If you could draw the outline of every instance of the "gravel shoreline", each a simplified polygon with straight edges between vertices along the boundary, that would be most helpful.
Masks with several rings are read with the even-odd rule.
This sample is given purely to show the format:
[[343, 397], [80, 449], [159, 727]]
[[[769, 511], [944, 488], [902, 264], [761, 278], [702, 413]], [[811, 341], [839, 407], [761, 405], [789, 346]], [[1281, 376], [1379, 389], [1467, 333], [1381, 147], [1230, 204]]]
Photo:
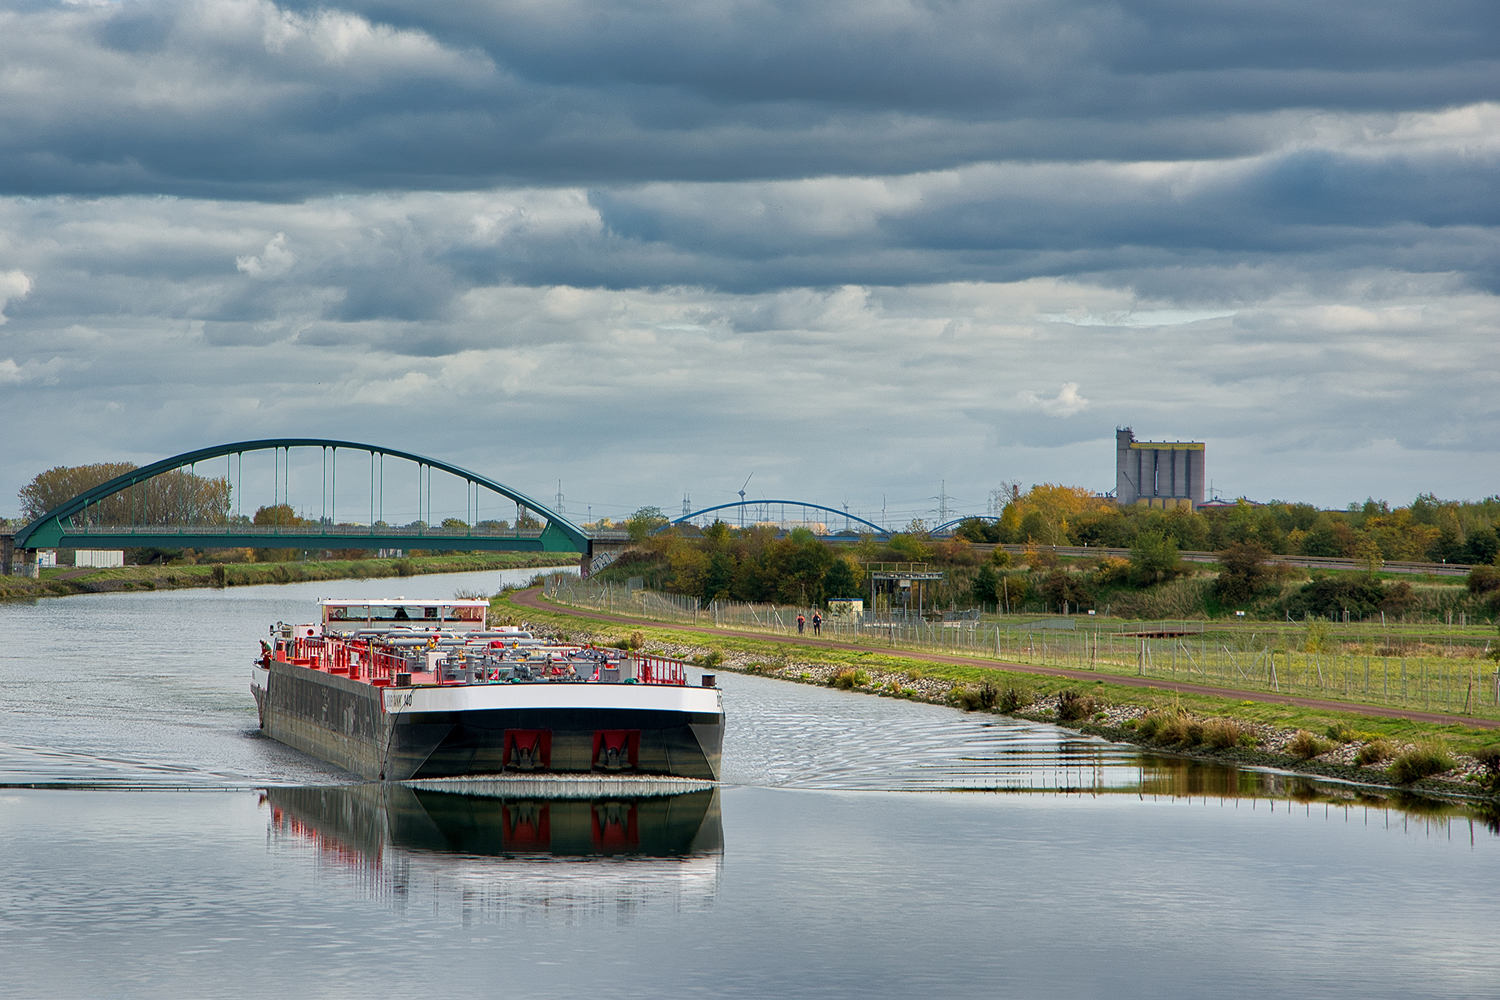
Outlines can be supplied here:
[[[1373, 740], [1352, 732], [1342, 741], [1322, 739], [1330, 748], [1307, 759], [1288, 750], [1304, 731], [1235, 719], [1241, 730], [1253, 737], [1254, 745], [1218, 748], [1200, 744], [1192, 746], [1157, 743], [1135, 728], [1152, 710], [1135, 704], [1097, 704], [1084, 719], [1060, 720], [1058, 693], [1036, 696], [1006, 713], [1014, 717], [1059, 726], [1076, 732], [1188, 758], [1283, 770], [1369, 785], [1478, 799], [1500, 799], [1477, 784], [1484, 770], [1474, 757], [1455, 753], [1456, 768], [1406, 785], [1395, 782], [1385, 763], [1359, 764], [1356, 757]], [[834, 687], [841, 674], [847, 675], [839, 686], [862, 693], [958, 707], [960, 693], [972, 690], [972, 686], [942, 678], [925, 676], [920, 668], [897, 670], [786, 660], [769, 663], [762, 657], [705, 644], [651, 641], [650, 652], [704, 665], [704, 669], [744, 673], [797, 683]], [[620, 629], [596, 631], [522, 622], [535, 635], [551, 638], [566, 636], [573, 642], [607, 644], [619, 641]], [[1397, 741], [1387, 741], [1393, 757], [1415, 746]], [[704, 661], [715, 653], [720, 658], [710, 665]], [[1192, 717], [1207, 722], [1213, 717]], [[1087, 698], [1086, 688], [1077, 688]]]

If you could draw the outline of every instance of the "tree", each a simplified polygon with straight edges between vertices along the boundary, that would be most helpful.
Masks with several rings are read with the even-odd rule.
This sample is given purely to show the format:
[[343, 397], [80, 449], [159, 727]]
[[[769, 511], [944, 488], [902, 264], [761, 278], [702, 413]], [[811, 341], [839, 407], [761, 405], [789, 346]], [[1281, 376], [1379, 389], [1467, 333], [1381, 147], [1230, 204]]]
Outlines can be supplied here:
[[[1036, 484], [1025, 495], [1006, 507], [1008, 512], [1014, 506], [1019, 519], [1019, 540], [1055, 545], [1070, 543], [1069, 523], [1082, 515], [1105, 511], [1110, 504], [1087, 488], [1065, 486], [1058, 484]], [[1002, 525], [1006, 514], [1002, 513]]]
[[1500, 558], [1500, 540], [1493, 526], [1483, 525], [1469, 532], [1466, 545], [1467, 551], [1467, 561], [1473, 564], [1482, 564], [1491, 563]]
[[643, 542], [658, 528], [667, 524], [669, 520], [659, 507], [649, 506], [640, 508], [633, 513], [626, 521], [626, 527], [632, 540], [636, 542]]
[[1257, 542], [1236, 542], [1219, 554], [1220, 574], [1214, 585], [1214, 591], [1221, 601], [1227, 604], [1239, 604], [1250, 600], [1275, 576], [1267, 561], [1271, 553], [1265, 546]]
[[849, 560], [845, 558], [835, 558], [825, 574], [823, 581], [823, 591], [828, 598], [853, 598], [859, 591], [859, 582]]
[[987, 521], [977, 517], [971, 517], [962, 521], [955, 531], [955, 537], [963, 538], [973, 543], [996, 543], [1001, 541], [1001, 534], [1000, 527], [996, 522]]
[[971, 594], [974, 601], [983, 606], [995, 603], [1000, 581], [992, 563], [984, 563], [976, 574], [971, 586]]
[[[101, 463], [75, 467], [59, 466], [39, 474], [28, 484], [19, 491], [20, 511], [23, 521], [32, 521], [80, 494], [111, 479], [135, 470], [134, 463]], [[108, 523], [118, 523], [112, 518], [114, 503], [104, 508]]]
[[[268, 527], [300, 527], [309, 525], [313, 522], [298, 516], [291, 505], [283, 503], [275, 505], [258, 507], [252, 519], [252, 523], [257, 526]], [[252, 552], [252, 558], [258, 562], [288, 562], [296, 560], [301, 550], [296, 548], [275, 549], [255, 548]]]
[[[224, 524], [227, 520], [230, 507], [230, 486], [227, 478], [204, 478], [179, 469], [164, 473], [105, 498], [87, 510], [90, 523], [111, 524]], [[137, 469], [133, 463], [101, 463], [75, 467], [59, 466], [39, 474], [19, 492], [22, 520], [33, 520], [92, 488]]]
[[932, 549], [924, 543], [919, 535], [911, 533], [899, 533], [892, 536], [887, 546], [905, 561], [916, 562], [926, 562], [932, 557]]
[[703, 531], [703, 537], [711, 547], [717, 550], [721, 550], [727, 546], [732, 535], [731, 527], [721, 520], [716, 519], [710, 526]]
[[1132, 580], [1138, 586], [1149, 586], [1174, 579], [1182, 573], [1176, 542], [1161, 532], [1148, 532], [1140, 535], [1131, 550], [1130, 559]]
[[306, 519], [297, 516], [294, 509], [291, 505], [283, 503], [271, 506], [262, 506], [257, 509], [252, 519], [252, 523], [257, 526], [284, 527], [308, 526], [311, 522]]
[[727, 551], [719, 549], [710, 555], [707, 567], [703, 574], [701, 598], [706, 602], [710, 602], [727, 594], [733, 582], [735, 567], [734, 557]]

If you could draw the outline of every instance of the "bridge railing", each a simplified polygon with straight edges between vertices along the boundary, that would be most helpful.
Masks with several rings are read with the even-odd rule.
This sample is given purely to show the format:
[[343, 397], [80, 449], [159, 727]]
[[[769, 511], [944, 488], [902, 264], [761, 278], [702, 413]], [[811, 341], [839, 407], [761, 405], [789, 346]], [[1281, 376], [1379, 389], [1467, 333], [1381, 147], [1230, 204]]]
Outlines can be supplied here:
[[539, 538], [544, 532], [539, 529], [511, 530], [484, 530], [440, 528], [385, 527], [362, 525], [262, 526], [198, 524], [172, 525], [90, 525], [78, 528], [76, 533], [94, 536], [169, 535], [193, 535], [206, 533], [250, 537], [291, 537], [350, 536], [436, 538]]

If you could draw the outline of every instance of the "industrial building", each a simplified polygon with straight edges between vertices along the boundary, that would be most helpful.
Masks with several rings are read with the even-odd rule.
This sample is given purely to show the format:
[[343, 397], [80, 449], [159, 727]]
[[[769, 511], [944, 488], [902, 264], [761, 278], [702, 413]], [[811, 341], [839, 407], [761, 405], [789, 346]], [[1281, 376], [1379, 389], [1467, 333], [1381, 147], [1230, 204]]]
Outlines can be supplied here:
[[1205, 497], [1205, 444], [1201, 442], [1138, 442], [1131, 428], [1117, 428], [1117, 469], [1116, 502], [1122, 505], [1140, 504], [1169, 509], [1203, 504]]

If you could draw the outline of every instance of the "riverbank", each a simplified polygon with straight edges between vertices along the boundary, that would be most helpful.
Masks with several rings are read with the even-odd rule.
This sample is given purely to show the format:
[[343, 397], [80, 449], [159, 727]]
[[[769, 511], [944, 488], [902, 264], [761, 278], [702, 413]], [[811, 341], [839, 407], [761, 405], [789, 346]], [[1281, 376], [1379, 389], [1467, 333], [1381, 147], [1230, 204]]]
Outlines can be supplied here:
[[0, 600], [31, 599], [89, 593], [128, 592], [208, 587], [216, 588], [331, 580], [401, 577], [448, 573], [527, 568], [544, 568], [574, 564], [568, 553], [502, 553], [478, 552], [393, 559], [337, 560], [263, 563], [147, 565], [102, 569], [70, 569], [44, 570], [42, 578], [0, 577]]
[[[1494, 721], [1390, 710], [1378, 705], [1329, 706], [1304, 699], [1274, 699], [1261, 692], [1206, 693], [1197, 685], [1124, 683], [1135, 679], [1074, 676], [1078, 673], [1012, 664], [994, 666], [961, 658], [808, 644], [703, 628], [676, 628], [541, 603], [536, 591], [499, 595], [492, 603], [498, 617], [594, 644], [632, 644], [709, 667], [983, 711], [998, 712], [1189, 757], [1288, 770], [1374, 785], [1395, 786], [1448, 795], [1491, 797], [1480, 781], [1494, 777], [1480, 761], [1500, 742]], [[1403, 782], [1425, 768], [1436, 771]]]

